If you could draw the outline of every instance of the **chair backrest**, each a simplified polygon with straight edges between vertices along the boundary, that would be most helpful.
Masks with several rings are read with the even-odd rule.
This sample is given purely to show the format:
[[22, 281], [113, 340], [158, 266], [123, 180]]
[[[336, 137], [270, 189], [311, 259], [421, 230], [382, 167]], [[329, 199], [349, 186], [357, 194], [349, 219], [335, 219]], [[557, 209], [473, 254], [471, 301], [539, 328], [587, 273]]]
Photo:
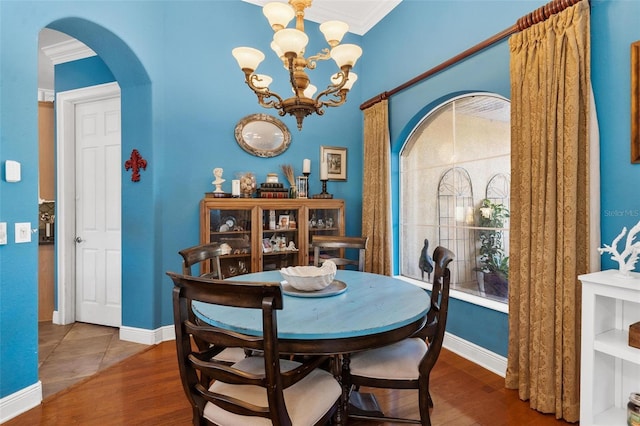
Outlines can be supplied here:
[[[283, 308], [282, 291], [279, 282], [233, 282], [181, 275], [167, 271], [174, 283], [173, 295], [174, 321], [180, 374], [184, 390], [193, 408], [194, 424], [202, 422], [205, 405], [209, 402], [218, 406], [224, 410], [241, 415], [257, 416], [267, 418], [277, 425], [289, 425], [291, 421], [284, 402], [283, 389], [298, 381], [309, 372], [309, 368], [305, 366], [281, 373], [278, 347], [276, 311]], [[199, 301], [211, 304], [241, 308], [261, 310], [263, 336], [253, 336], [231, 331], [200, 323], [196, 324], [190, 319], [193, 314], [191, 301]], [[253, 374], [212, 358], [208, 350], [199, 350], [191, 343], [191, 336], [208, 342], [213, 347], [238, 347], [264, 352], [264, 374]], [[245, 401], [231, 399], [219, 394], [209, 391], [208, 386], [202, 384], [200, 378], [204, 375], [211, 381], [259, 386], [266, 389], [268, 406], [264, 407], [253, 405]], [[316, 363], [324, 361], [326, 357]]]
[[197, 264], [200, 264], [200, 276], [211, 278], [224, 279], [220, 265], [220, 257], [222, 254], [219, 243], [207, 243], [180, 250], [179, 253], [183, 258], [182, 274], [191, 276], [194, 275], [192, 271], [192, 267]]
[[[334, 235], [313, 235], [311, 242], [314, 249], [314, 266], [320, 266], [322, 262], [329, 259], [333, 261], [339, 268], [348, 265], [353, 265], [360, 271], [364, 271], [365, 259], [365, 254], [368, 242], [368, 237], [332, 236]], [[320, 258], [322, 250], [339, 250], [343, 254], [345, 249], [358, 249], [358, 260], [338, 256], [334, 257]]]
[[[435, 267], [433, 283], [431, 293], [431, 303], [430, 310], [427, 317], [427, 325], [431, 324], [442, 309], [442, 300], [444, 297], [445, 275], [449, 276], [450, 272], [448, 268], [449, 263], [454, 259], [455, 255], [449, 250], [441, 246], [439, 246], [434, 250], [433, 257]], [[447, 287], [446, 292], [447, 299], [448, 297], [449, 289]], [[448, 277], [446, 281], [450, 281]], [[448, 300], [446, 302], [448, 305]]]
[[448, 313], [448, 309], [450, 288], [450, 272], [448, 265], [455, 257], [452, 251], [438, 245], [434, 252], [433, 258], [435, 266], [433, 285], [431, 296], [431, 305], [427, 317], [426, 324], [421, 334], [429, 340], [429, 347], [427, 353], [421, 362], [420, 369], [421, 373], [430, 371], [436, 363], [438, 357], [443, 343]]

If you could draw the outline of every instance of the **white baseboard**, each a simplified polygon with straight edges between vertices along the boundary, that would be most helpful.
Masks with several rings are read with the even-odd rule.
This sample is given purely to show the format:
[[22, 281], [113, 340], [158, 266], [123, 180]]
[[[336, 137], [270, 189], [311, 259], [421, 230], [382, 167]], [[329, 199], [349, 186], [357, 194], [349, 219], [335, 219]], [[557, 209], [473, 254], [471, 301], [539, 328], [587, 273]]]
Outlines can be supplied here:
[[175, 340], [175, 330], [173, 325], [169, 326], [164, 326], [154, 330], [143, 329], [123, 326], [120, 327], [119, 335], [120, 340], [143, 344], [150, 345], [154, 345], [166, 341]]
[[507, 358], [490, 351], [471, 342], [467, 341], [449, 333], [445, 333], [445, 338], [443, 343], [443, 347], [457, 354], [502, 377], [506, 377], [507, 362]]
[[0, 424], [5, 422], [39, 405], [42, 400], [42, 384], [40, 381], [28, 387], [24, 388], [19, 391], [0, 399]]

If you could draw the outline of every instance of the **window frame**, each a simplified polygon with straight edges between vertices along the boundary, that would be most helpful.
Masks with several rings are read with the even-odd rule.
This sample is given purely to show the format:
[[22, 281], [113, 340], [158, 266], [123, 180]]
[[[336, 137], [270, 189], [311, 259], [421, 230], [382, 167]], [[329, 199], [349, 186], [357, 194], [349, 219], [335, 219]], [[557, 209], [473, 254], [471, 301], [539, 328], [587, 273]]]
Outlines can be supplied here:
[[[431, 119], [434, 113], [441, 111], [445, 107], [463, 99], [478, 96], [483, 96], [496, 98], [510, 103], [509, 99], [496, 93], [486, 92], [466, 92], [468, 93], [459, 94], [446, 98], [442, 98], [442, 101], [430, 107], [407, 134], [397, 155], [398, 171], [398, 219], [397, 236], [399, 241], [403, 234], [403, 224], [406, 223], [405, 216], [405, 210], [407, 207], [403, 185], [404, 185], [403, 172], [403, 155], [413, 141], [416, 132], [422, 131], [426, 120]], [[497, 300], [493, 298], [456, 289], [452, 287], [451, 292], [451, 296], [457, 299], [461, 300], [501, 312], [508, 313], [508, 297], [504, 300]], [[404, 253], [405, 248], [401, 242], [398, 243], [398, 269], [397, 277], [406, 281], [430, 290], [431, 284], [412, 277], [408, 275], [402, 275], [407, 271], [403, 271]], [[473, 197], [481, 199], [484, 198], [485, 187], [478, 188], [482, 193], [482, 197]], [[449, 167], [457, 167], [459, 163], [455, 161], [449, 163]], [[434, 249], [437, 241], [434, 241], [429, 247], [431, 251]], [[439, 227], [435, 224], [436, 229]]]

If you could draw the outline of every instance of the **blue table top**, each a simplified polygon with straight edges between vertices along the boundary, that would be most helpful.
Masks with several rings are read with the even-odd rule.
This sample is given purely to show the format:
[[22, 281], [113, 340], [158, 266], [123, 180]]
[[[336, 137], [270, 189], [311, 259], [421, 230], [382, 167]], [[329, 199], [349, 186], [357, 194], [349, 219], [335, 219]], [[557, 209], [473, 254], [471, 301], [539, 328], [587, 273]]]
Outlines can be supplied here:
[[[278, 336], [282, 339], [302, 340], [347, 338], [370, 335], [396, 329], [422, 318], [428, 311], [430, 302], [429, 295], [424, 289], [398, 279], [382, 275], [344, 270], [339, 270], [335, 278], [348, 284], [346, 291], [338, 295], [320, 298], [305, 298], [283, 295], [283, 310], [277, 311], [278, 323]], [[261, 335], [262, 324], [261, 311], [211, 305], [194, 301], [193, 308], [196, 315], [209, 324], [228, 329], [254, 335]], [[282, 278], [279, 271], [267, 271], [238, 276], [228, 280], [280, 282]]]

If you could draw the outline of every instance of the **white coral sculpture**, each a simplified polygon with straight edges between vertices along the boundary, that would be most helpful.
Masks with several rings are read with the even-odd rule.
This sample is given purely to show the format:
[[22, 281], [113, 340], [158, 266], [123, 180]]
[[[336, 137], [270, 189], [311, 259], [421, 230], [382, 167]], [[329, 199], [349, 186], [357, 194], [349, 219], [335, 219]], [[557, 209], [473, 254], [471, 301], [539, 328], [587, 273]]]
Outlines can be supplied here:
[[629, 277], [631, 272], [634, 268], [640, 253], [640, 242], [634, 242], [636, 234], [640, 231], [640, 222], [638, 222], [629, 232], [626, 239], [626, 246], [622, 253], [618, 252], [617, 245], [627, 232], [627, 228], [623, 227], [621, 233], [615, 238], [610, 246], [605, 244], [603, 248], [598, 248], [599, 254], [607, 253], [611, 253], [611, 259], [619, 263], [619, 273], [625, 277]]

